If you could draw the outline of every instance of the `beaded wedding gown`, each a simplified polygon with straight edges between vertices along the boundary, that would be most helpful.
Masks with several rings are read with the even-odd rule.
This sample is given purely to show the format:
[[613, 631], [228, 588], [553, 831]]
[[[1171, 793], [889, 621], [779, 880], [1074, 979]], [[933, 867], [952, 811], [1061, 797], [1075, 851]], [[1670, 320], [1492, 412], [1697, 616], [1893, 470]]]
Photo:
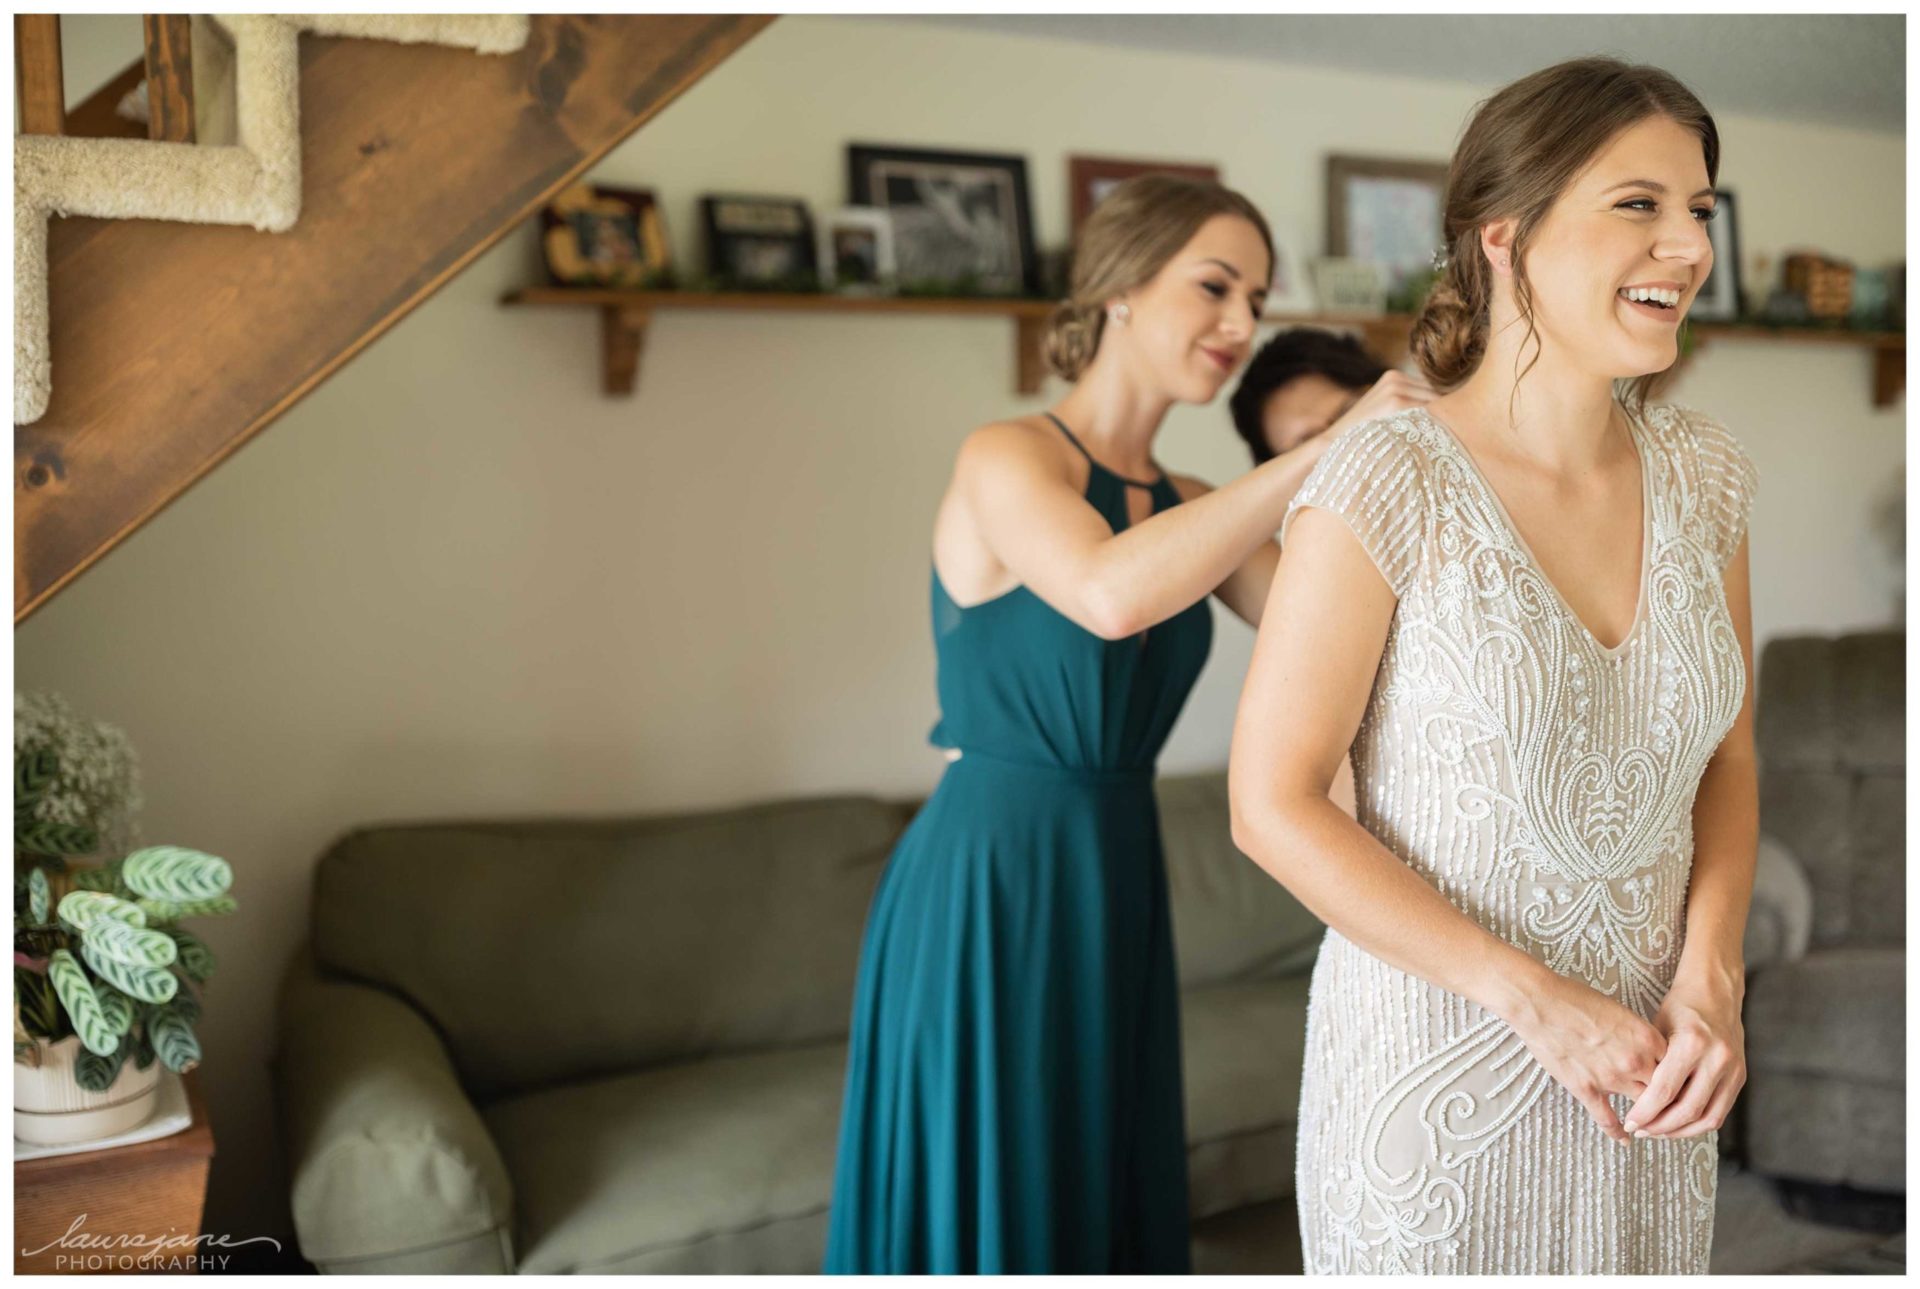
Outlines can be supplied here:
[[[1651, 1020], [1671, 981], [1682, 943], [1693, 844], [1691, 810], [1702, 772], [1741, 708], [1746, 672], [1723, 592], [1722, 572], [1743, 538], [1756, 473], [1725, 428], [1694, 412], [1659, 406], [1629, 420], [1643, 469], [1642, 583], [1633, 628], [1615, 648], [1602, 647], [1548, 581], [1491, 487], [1453, 433], [1420, 407], [1354, 427], [1332, 446], [1286, 513], [1316, 505], [1342, 516], [1400, 598], [1353, 754], [1359, 822], [1480, 926]], [[1705, 1273], [1717, 1180], [1717, 1134], [1616, 1143], [1536, 1061], [1505, 1022], [1465, 999], [1379, 961], [1330, 929], [1312, 974], [1296, 1170], [1304, 1258], [1309, 1273]]]

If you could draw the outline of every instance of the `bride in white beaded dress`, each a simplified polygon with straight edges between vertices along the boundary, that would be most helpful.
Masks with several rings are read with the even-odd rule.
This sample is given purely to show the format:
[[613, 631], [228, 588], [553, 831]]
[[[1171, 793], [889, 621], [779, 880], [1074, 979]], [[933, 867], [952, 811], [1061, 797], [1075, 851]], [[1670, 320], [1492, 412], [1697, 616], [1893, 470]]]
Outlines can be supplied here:
[[[1648, 379], [1676, 361], [1678, 324], [1709, 273], [1718, 137], [1710, 115], [1687, 89], [1662, 70], [1596, 58], [1561, 64], [1518, 81], [1480, 105], [1453, 158], [1446, 197], [1445, 270], [1414, 330], [1414, 352], [1440, 398], [1344, 431], [1290, 505], [1281, 558], [1236, 721], [1229, 771], [1236, 842], [1329, 925], [1311, 983], [1296, 1170], [1302, 1245], [1309, 1273], [1698, 1273], [1708, 1270], [1717, 1173], [1716, 1132], [1744, 1081], [1742, 936], [1758, 842], [1746, 521], [1756, 476], [1734, 437], [1708, 416], [1645, 402]], [[1352, 745], [1358, 822], [1329, 802], [1326, 789]]]

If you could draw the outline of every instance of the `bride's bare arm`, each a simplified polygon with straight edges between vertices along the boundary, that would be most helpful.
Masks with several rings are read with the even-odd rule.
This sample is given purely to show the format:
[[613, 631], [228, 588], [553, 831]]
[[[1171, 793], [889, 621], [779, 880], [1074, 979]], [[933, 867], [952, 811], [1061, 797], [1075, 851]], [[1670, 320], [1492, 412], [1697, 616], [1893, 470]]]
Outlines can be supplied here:
[[1726, 597], [1747, 678], [1741, 710], [1702, 774], [1693, 809], [1695, 848], [1687, 901], [1686, 932], [1675, 978], [1738, 993], [1744, 980], [1743, 936], [1753, 888], [1758, 842], [1758, 771], [1754, 737], [1755, 689], [1747, 545], [1744, 541], [1727, 568], [1724, 580]]
[[1391, 589], [1337, 515], [1310, 507], [1295, 517], [1269, 600], [1269, 620], [1259, 633], [1236, 719], [1230, 755], [1229, 780], [1235, 844], [1330, 926], [1371, 954], [1506, 1016], [1524, 1007], [1523, 995], [1550, 973], [1545, 966], [1475, 924], [1330, 801], [1328, 794], [1364, 713], [1397, 601]]

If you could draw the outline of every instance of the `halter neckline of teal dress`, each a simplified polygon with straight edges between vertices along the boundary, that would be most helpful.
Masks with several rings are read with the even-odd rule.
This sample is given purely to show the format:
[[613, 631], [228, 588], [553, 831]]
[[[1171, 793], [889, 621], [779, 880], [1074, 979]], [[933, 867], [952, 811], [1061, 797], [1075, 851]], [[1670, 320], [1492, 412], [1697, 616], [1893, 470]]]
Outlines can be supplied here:
[[[1022, 587], [968, 607], [953, 602], [935, 569], [930, 580], [941, 716], [931, 741], [960, 751], [895, 848], [872, 898], [857, 981], [825, 1269], [830, 1273], [1184, 1272], [1189, 1269], [1187, 1183], [1177, 988], [1164, 861], [1152, 784], [1154, 762], [1204, 663], [1211, 641], [1211, 611], [1202, 600], [1138, 636], [1105, 641]], [[1127, 488], [1150, 490], [1155, 514], [1181, 501], [1169, 478], [1130, 481], [1101, 465], [1057, 418], [1050, 419], [1090, 463], [1085, 496], [1116, 533], [1128, 525]]]

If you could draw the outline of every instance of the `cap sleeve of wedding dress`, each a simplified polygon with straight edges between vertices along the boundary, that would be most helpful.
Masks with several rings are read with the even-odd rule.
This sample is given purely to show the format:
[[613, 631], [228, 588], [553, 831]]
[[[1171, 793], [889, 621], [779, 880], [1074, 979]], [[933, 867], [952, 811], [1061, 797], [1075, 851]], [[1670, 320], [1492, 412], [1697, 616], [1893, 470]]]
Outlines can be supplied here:
[[1719, 569], [1724, 570], [1744, 540], [1758, 481], [1757, 471], [1742, 445], [1722, 423], [1706, 414], [1677, 406], [1670, 411], [1691, 438], [1694, 498], [1700, 538], [1712, 554]]
[[1397, 596], [1404, 595], [1417, 567], [1430, 512], [1421, 451], [1409, 436], [1417, 431], [1407, 412], [1352, 426], [1335, 440], [1290, 504], [1279, 531], [1282, 546], [1296, 514], [1305, 507], [1319, 507], [1340, 516]]

